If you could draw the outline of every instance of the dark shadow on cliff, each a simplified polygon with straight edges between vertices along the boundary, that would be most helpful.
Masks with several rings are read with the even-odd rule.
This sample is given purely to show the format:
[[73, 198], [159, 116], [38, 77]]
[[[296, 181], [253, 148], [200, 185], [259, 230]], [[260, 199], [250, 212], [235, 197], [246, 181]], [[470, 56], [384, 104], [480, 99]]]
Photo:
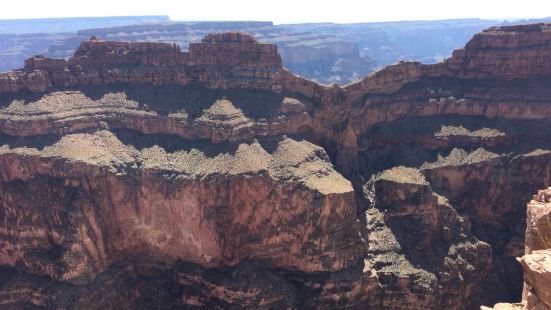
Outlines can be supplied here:
[[446, 242], [440, 239], [438, 232], [435, 239], [429, 246], [423, 247], [419, 247], [419, 242], [427, 237], [430, 233], [428, 230], [427, 224], [420, 214], [406, 217], [386, 220], [386, 224], [392, 232], [401, 249], [410, 262], [414, 267], [422, 269], [432, 273], [442, 268], [452, 242]]
[[[40, 292], [40, 297], [45, 296], [46, 308], [59, 308], [76, 309], [80, 308], [109, 309], [115, 308], [128, 309], [210, 309], [215, 308], [230, 309], [253, 308], [261, 309], [314, 308], [319, 307], [319, 298], [323, 292], [323, 285], [327, 283], [336, 283], [347, 289], [347, 283], [352, 284], [364, 275], [360, 266], [333, 273], [306, 273], [279, 269], [261, 261], [253, 260], [246, 260], [233, 267], [223, 268], [206, 268], [195, 263], [178, 261], [174, 263], [153, 257], [143, 256], [133, 256], [112, 264], [91, 282], [77, 286], [45, 276], [30, 274], [21, 269], [9, 266], [0, 266], [0, 295], [17, 290], [18, 294], [11, 296], [9, 300], [0, 298], [4, 305], [10, 309], [35, 309], [32, 300], [36, 300], [35, 292]], [[323, 306], [329, 307], [350, 306], [348, 298], [344, 297], [335, 302], [328, 297]], [[220, 291], [215, 288], [225, 288]]]
[[436, 99], [453, 97], [458, 99], [462, 98], [471, 99], [476, 99], [482, 101], [487, 100], [492, 102], [509, 101], [531, 102], [545, 104], [549, 103], [547, 99], [551, 96], [551, 78], [542, 76], [523, 79], [504, 80], [496, 79], [463, 79], [455, 77], [441, 77], [423, 78], [418, 81], [406, 84], [399, 90], [392, 94], [368, 93], [352, 104], [355, 109], [362, 108], [367, 100], [378, 104], [402, 101], [407, 97], [411, 103], [415, 100], [422, 102], [430, 98]]
[[0, 109], [8, 106], [14, 101], [20, 101], [26, 104], [36, 101], [40, 100], [43, 96], [47, 94], [48, 93], [39, 93], [27, 91], [21, 91], [17, 93], [0, 93]]
[[33, 309], [37, 308], [34, 302], [33, 292], [41, 291], [40, 296], [44, 296], [45, 308], [80, 309], [78, 308], [109, 309], [117, 308], [126, 309], [145, 309], [160, 308], [172, 309], [177, 308], [178, 300], [171, 293], [171, 281], [170, 272], [172, 267], [152, 260], [142, 260], [135, 258], [114, 263], [92, 281], [83, 285], [73, 285], [63, 281], [59, 281], [46, 276], [31, 274], [17, 268], [6, 266], [0, 266], [0, 291], [20, 290], [21, 294], [10, 300], [4, 305], [10, 309]]
[[[99, 100], [108, 93], [121, 92], [126, 93], [128, 99], [138, 102], [140, 108], [154, 111], [165, 116], [172, 112], [185, 111], [192, 118], [196, 118], [202, 115], [204, 109], [207, 109], [214, 104], [217, 100], [224, 99], [231, 101], [234, 106], [242, 110], [245, 116], [252, 119], [255, 119], [277, 115], [285, 96], [284, 95], [265, 90], [255, 89], [211, 89], [199, 86], [176, 86], [170, 85], [162, 86], [140, 85], [105, 85], [103, 86], [86, 86], [79, 88], [86, 96], [94, 100]], [[308, 103], [308, 99], [301, 97], [301, 101]]]
[[453, 148], [458, 148], [470, 153], [481, 147], [490, 152], [497, 154], [506, 154], [510, 158], [519, 155], [526, 154], [538, 149], [551, 151], [551, 120], [547, 119], [539, 120], [514, 120], [499, 118], [490, 119], [485, 117], [456, 115], [443, 115], [439, 116], [402, 118], [394, 121], [377, 124], [358, 138], [360, 163], [362, 175], [368, 178], [374, 173], [402, 165], [412, 167], [419, 167], [425, 163], [436, 162], [438, 155], [447, 156]]
[[0, 146], [6, 145], [10, 148], [26, 147], [31, 148], [35, 148], [41, 151], [46, 147], [54, 144], [60, 140], [61, 136], [53, 134], [33, 136], [23, 137], [13, 136], [0, 133]]
[[225, 142], [213, 143], [208, 140], [194, 140], [186, 139], [176, 135], [166, 134], [144, 134], [138, 131], [129, 129], [120, 129], [113, 131], [119, 140], [125, 144], [134, 146], [136, 149], [141, 150], [145, 148], [149, 148], [154, 146], [158, 146], [171, 153], [179, 151], [190, 152], [193, 148], [202, 152], [207, 156], [211, 158], [221, 154], [235, 155], [240, 143]]
[[156, 146], [163, 148], [166, 152], [173, 153], [179, 151], [190, 152], [193, 148], [202, 152], [207, 156], [211, 158], [221, 154], [235, 155], [240, 144], [258, 142], [265, 151], [272, 155], [276, 151], [284, 136], [280, 135], [275, 136], [261, 137], [253, 140], [237, 142], [230, 142], [226, 141], [217, 143], [214, 143], [209, 140], [193, 140], [183, 138], [177, 135], [167, 134], [145, 134], [135, 130], [129, 129], [118, 129], [113, 131], [117, 138], [126, 145], [130, 145], [139, 150]]
[[[277, 136], [270, 136], [258, 138], [257, 140], [264, 150], [270, 154], [274, 154], [276, 151], [279, 145], [284, 138], [283, 136], [279, 135]], [[303, 140], [301, 139], [296, 137], [292, 137], [297, 141]]]

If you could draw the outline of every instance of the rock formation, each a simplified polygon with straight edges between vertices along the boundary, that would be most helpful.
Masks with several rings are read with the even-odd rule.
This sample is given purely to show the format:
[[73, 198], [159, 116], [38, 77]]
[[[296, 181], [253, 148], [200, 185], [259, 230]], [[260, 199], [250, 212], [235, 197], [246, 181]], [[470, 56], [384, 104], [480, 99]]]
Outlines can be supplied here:
[[366, 268], [377, 274], [383, 288], [382, 308], [398, 308], [399, 304], [405, 308], [428, 309], [456, 309], [473, 306], [471, 287], [488, 273], [491, 265], [491, 249], [489, 245], [476, 239], [471, 233], [468, 221], [461, 217], [445, 198], [435, 193], [423, 175], [416, 168], [396, 167], [384, 171], [373, 177], [364, 187], [365, 196], [370, 200], [371, 206], [365, 214], [368, 248]]
[[551, 192], [551, 188], [539, 191], [528, 205], [527, 210], [527, 222], [525, 250], [525, 255], [519, 259], [523, 269], [525, 283], [523, 299], [526, 305], [526, 309], [551, 309], [551, 206], [550, 202]]
[[[540, 190], [533, 198], [527, 206], [527, 221], [525, 251], [524, 256], [517, 258], [523, 268], [524, 276], [524, 289], [522, 302], [514, 304], [500, 303], [495, 305], [493, 309], [515, 309], [532, 310], [543, 309], [541, 310], [551, 309], [551, 217], [551, 187], [544, 190]], [[481, 309], [489, 309], [486, 306]]]
[[88, 41], [83, 42], [69, 61], [59, 60], [38, 56], [28, 59], [23, 69], [2, 75], [0, 86], [0, 92], [18, 92], [24, 90], [42, 92], [54, 88], [89, 85], [104, 85], [124, 83], [185, 86], [197, 81], [211, 88], [268, 88], [270, 76], [281, 66], [281, 59], [277, 52], [277, 46], [268, 44], [259, 44], [249, 35], [237, 33], [229, 33], [225, 35], [211, 36], [205, 38], [203, 42], [190, 44], [189, 52], [180, 52], [179, 46], [162, 43], [135, 43], [103, 41], [93, 37]]
[[[520, 298], [522, 287], [521, 267], [514, 258], [524, 253], [526, 203], [534, 191], [551, 185], [551, 140], [546, 133], [551, 129], [550, 48], [546, 43], [551, 26], [539, 24], [492, 28], [480, 34], [445, 62], [432, 65], [403, 62], [385, 68], [354, 84], [325, 86], [302, 78], [283, 68], [275, 45], [258, 43], [250, 35], [234, 32], [209, 35], [183, 52], [173, 44], [113, 42], [90, 38], [67, 61], [34, 56], [21, 69], [0, 75], [0, 218], [4, 224], [0, 230], [0, 304], [12, 308], [36, 306], [51, 308], [108, 307], [290, 308], [467, 309]], [[541, 259], [525, 257], [524, 269], [535, 267]], [[531, 233], [526, 233], [526, 246], [533, 249]], [[539, 276], [528, 281], [539, 286]]]

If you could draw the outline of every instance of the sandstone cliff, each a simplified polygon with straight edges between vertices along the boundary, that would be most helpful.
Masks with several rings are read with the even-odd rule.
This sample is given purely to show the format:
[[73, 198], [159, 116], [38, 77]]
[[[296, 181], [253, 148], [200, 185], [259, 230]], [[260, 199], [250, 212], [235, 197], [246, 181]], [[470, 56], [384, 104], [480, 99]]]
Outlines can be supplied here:
[[[283, 68], [275, 45], [257, 43], [252, 36], [235, 32], [209, 35], [183, 52], [173, 44], [113, 42], [90, 38], [67, 61], [35, 56], [21, 69], [0, 75], [0, 216], [4, 224], [0, 230], [0, 274], [0, 303], [13, 308], [31, 306], [77, 308], [87, 305], [110, 308], [151, 306], [217, 308], [351, 307], [383, 309], [473, 309], [485, 304], [519, 299], [522, 285], [521, 268], [514, 258], [523, 254], [526, 206], [532, 192], [551, 185], [551, 140], [546, 133], [551, 128], [550, 49], [547, 43], [549, 24], [492, 28], [478, 35], [446, 62], [430, 65], [403, 62], [387, 67], [354, 84], [324, 86], [297, 76]], [[125, 293], [105, 294], [119, 286]]]

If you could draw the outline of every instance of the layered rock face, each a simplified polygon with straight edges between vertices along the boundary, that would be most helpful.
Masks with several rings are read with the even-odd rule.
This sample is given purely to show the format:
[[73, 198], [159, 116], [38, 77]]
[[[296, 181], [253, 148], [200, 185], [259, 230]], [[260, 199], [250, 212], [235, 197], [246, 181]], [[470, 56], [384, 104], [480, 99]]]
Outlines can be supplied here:
[[[356, 262], [361, 253], [354, 247], [360, 240], [356, 229], [353, 191], [350, 183], [332, 169], [323, 150], [308, 143], [285, 139], [268, 143], [269, 153], [257, 142], [206, 149], [201, 146], [168, 153], [157, 145], [140, 151], [122, 143], [112, 132], [99, 131], [93, 134], [66, 135], [52, 145], [45, 146], [41, 153], [27, 146], [2, 151], [2, 166], [3, 200], [6, 221], [15, 223], [3, 231], [6, 243], [2, 251], [3, 263], [24, 266], [32, 272], [45, 273], [55, 278], [78, 282], [82, 278], [92, 278], [113, 262], [137, 253], [201, 263], [206, 266], [234, 265], [245, 258], [257, 258], [271, 261], [274, 266], [310, 271], [338, 270]], [[37, 253], [56, 251], [53, 262]], [[40, 209], [42, 202], [52, 202], [51, 208]], [[26, 200], [25, 192], [35, 192], [36, 196]], [[288, 225], [294, 222], [302, 222], [300, 226]], [[290, 177], [289, 187], [282, 184]]]
[[200, 83], [211, 88], [268, 88], [272, 85], [268, 83], [271, 74], [281, 67], [281, 58], [277, 52], [277, 46], [269, 44], [259, 44], [249, 35], [238, 33], [229, 33], [222, 35], [207, 36], [202, 42], [190, 44], [189, 52], [181, 52], [178, 46], [172, 44], [143, 42], [135, 43], [102, 41], [92, 37], [89, 41], [83, 42], [68, 61], [52, 59], [39, 56], [28, 59], [23, 69], [2, 75], [0, 79], [0, 91], [4, 93], [25, 90], [41, 92], [54, 88], [90, 85], [104, 85], [122, 83], [145, 83], [155, 85], [176, 85], [183, 86], [195, 83]]
[[[0, 75], [0, 212], [3, 225], [0, 231], [0, 274], [0, 304], [14, 308], [40, 306], [47, 308], [114, 307], [283, 308], [468, 309], [520, 298], [522, 287], [521, 267], [514, 258], [523, 254], [526, 206], [532, 192], [551, 185], [551, 141], [545, 132], [551, 127], [549, 49], [546, 43], [548, 24], [493, 28], [478, 35], [450, 59], [440, 64], [397, 63], [346, 87], [320, 85], [297, 76], [283, 68], [275, 45], [259, 44], [251, 36], [240, 33], [212, 34], [183, 52], [172, 44], [111, 42], [90, 38], [67, 61], [35, 56], [22, 69]], [[125, 293], [112, 293], [120, 286]]]
[[551, 68], [547, 60], [551, 57], [549, 53], [549, 41], [551, 37], [551, 29], [549, 25], [543, 24], [526, 25], [492, 28], [475, 35], [464, 49], [456, 50], [448, 62], [451, 69], [458, 72], [460, 76], [469, 78], [473, 77], [515, 79], [528, 77], [543, 74], [548, 74]]

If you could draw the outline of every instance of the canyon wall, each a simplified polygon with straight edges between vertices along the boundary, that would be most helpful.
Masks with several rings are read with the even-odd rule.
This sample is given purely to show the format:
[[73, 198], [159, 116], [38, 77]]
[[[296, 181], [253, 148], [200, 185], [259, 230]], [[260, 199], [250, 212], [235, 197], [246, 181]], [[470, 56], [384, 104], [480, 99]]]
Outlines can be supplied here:
[[[386, 67], [349, 86], [322, 85], [297, 76], [283, 67], [275, 45], [258, 43], [251, 35], [234, 32], [209, 35], [183, 52], [173, 44], [112, 42], [90, 37], [68, 60], [36, 56], [27, 60], [24, 68], [0, 75], [0, 218], [4, 224], [0, 231], [0, 304], [10, 307], [129, 307], [270, 308], [303, 307], [398, 309], [468, 309], [521, 298], [522, 269], [515, 259], [534, 239], [525, 233], [526, 203], [534, 191], [551, 185], [551, 140], [546, 133], [551, 127], [551, 81], [549, 24], [489, 28], [444, 62], [431, 65], [403, 62]], [[101, 295], [119, 286], [125, 292]]]

